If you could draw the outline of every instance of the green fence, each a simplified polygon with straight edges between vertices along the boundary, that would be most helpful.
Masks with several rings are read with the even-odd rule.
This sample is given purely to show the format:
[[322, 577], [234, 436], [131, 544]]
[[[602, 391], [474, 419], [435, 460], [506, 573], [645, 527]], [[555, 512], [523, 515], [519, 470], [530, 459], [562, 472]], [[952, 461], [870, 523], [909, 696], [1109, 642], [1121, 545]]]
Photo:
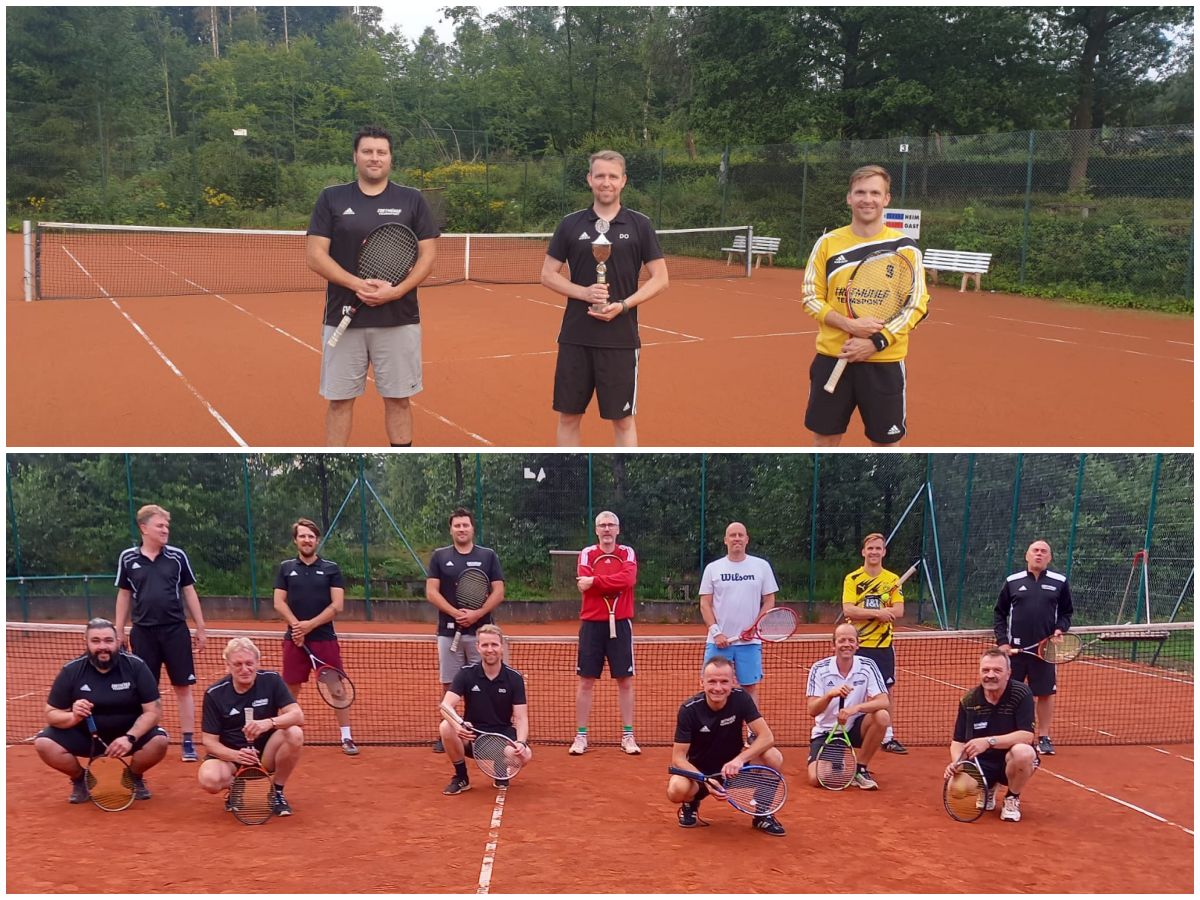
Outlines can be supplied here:
[[[747, 147], [659, 148], [629, 151], [626, 205], [644, 211], [663, 229], [752, 224], [757, 233], [782, 238], [777, 263], [801, 266], [818, 235], [847, 221], [845, 202], [848, 174], [862, 164], [883, 164], [892, 175], [892, 207], [921, 210], [921, 246], [993, 253], [988, 287], [1038, 295], [1187, 311], [1192, 308], [1194, 130], [1187, 125], [1136, 128], [915, 137]], [[319, 189], [354, 176], [343, 155], [352, 138], [331, 142], [328, 160], [297, 159], [282, 126], [243, 138], [147, 135], [116, 141], [104, 151], [82, 147], [7, 158], [9, 223], [25, 219], [136, 224], [305, 227]], [[448, 231], [502, 233], [552, 230], [564, 213], [588, 205], [586, 154], [516, 159], [491, 155], [485, 133], [424, 129], [415, 133], [397, 123], [396, 178], [433, 192]]]
[[860, 564], [860, 536], [876, 530], [891, 536], [889, 564], [901, 570], [920, 555], [929, 565], [909, 592], [925, 622], [960, 628], [990, 625], [992, 605], [1005, 575], [1022, 567], [1025, 548], [1035, 539], [1047, 539], [1074, 588], [1079, 625], [1145, 619], [1144, 577], [1131, 566], [1135, 552], [1148, 549], [1151, 617], [1156, 621], [1193, 618], [1193, 460], [1190, 454], [527, 454], [336, 455], [208, 454], [8, 455], [7, 571], [9, 596], [32, 619], [40, 596], [112, 597], [111, 576], [89, 574], [113, 572], [118, 553], [135, 539], [134, 509], [157, 502], [172, 512], [172, 542], [187, 549], [203, 596], [240, 596], [269, 608], [275, 568], [291, 551], [289, 524], [302, 515], [320, 521], [329, 533], [323, 554], [338, 561], [350, 577], [350, 594], [377, 603], [420, 596], [430, 550], [448, 543], [447, 514], [460, 503], [476, 512], [478, 541], [498, 550], [513, 599], [564, 597], [552, 584], [552, 550], [576, 550], [595, 539], [591, 521], [604, 508], [619, 513], [624, 541], [636, 547], [640, 561], [639, 597], [671, 598], [673, 585], [695, 585], [705, 563], [723, 554], [723, 529], [735, 519], [748, 525], [752, 552], [772, 561], [784, 601], [797, 604], [815, 621], [824, 605], [838, 601], [843, 574]]

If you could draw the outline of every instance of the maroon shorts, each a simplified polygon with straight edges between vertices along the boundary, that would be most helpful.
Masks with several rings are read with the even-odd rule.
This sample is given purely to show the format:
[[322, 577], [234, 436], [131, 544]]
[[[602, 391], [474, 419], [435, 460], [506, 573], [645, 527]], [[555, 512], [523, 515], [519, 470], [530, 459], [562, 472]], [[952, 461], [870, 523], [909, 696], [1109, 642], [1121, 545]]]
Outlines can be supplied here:
[[[302, 648], [295, 645], [291, 640], [285, 639], [282, 645], [282, 673], [285, 684], [290, 685], [306, 683], [313, 669], [308, 653]], [[307, 646], [321, 662], [344, 671], [339, 645], [337, 639], [325, 641], [308, 641]]]

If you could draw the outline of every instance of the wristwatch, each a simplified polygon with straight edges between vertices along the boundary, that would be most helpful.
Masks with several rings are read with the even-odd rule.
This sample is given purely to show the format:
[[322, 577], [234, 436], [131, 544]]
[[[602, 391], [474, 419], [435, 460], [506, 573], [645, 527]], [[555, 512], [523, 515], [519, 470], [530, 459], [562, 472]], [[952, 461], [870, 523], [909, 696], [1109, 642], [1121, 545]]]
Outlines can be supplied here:
[[132, 733], [127, 733], [123, 736], [130, 742], [131, 746], [136, 743], [137, 739]]
[[988, 737], [987, 740], [989, 746], [994, 747], [998, 740], [994, 737]]

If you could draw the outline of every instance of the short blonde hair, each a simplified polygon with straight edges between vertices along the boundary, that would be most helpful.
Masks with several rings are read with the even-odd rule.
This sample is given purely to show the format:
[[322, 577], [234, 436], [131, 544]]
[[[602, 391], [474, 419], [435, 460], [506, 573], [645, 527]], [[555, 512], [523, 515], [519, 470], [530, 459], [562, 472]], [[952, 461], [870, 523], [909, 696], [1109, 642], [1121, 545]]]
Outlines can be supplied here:
[[170, 513], [160, 506], [151, 504], [141, 507], [136, 514], [136, 523], [140, 526], [145, 524], [152, 518], [156, 516], [163, 516], [170, 522]]
[[494, 634], [498, 636], [503, 643], [504, 639], [504, 636], [501, 628], [493, 623], [489, 623], [478, 627], [476, 631], [476, 636], [483, 634]]
[[878, 176], [883, 178], [889, 192], [891, 179], [887, 170], [881, 166], [877, 165], [868, 165], [857, 169], [850, 175], [849, 185], [852, 190], [855, 183], [861, 180], [871, 177]]
[[626, 162], [624, 156], [617, 152], [612, 150], [602, 150], [590, 155], [589, 160], [589, 174], [591, 173], [594, 162], [598, 160], [602, 160], [610, 162], [615, 162], [619, 164], [623, 175], [626, 171]]
[[877, 539], [883, 542], [886, 549], [887, 542], [885, 536], [880, 533], [870, 533], [864, 537], [861, 543], [860, 550], [865, 549], [866, 545], [873, 540]]
[[222, 653], [223, 658], [227, 663], [232, 655], [237, 652], [246, 651], [252, 653], [256, 660], [261, 660], [261, 652], [251, 639], [247, 637], [235, 637], [228, 642]]

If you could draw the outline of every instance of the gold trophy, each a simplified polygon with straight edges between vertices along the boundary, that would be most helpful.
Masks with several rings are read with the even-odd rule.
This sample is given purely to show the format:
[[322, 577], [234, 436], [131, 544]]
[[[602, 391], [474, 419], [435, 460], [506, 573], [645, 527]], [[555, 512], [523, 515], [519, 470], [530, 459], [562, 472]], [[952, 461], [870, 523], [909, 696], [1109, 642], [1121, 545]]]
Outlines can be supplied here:
[[596, 268], [597, 284], [606, 284], [606, 262], [610, 256], [612, 245], [605, 236], [609, 228], [609, 222], [603, 219], [597, 219], [594, 225], [599, 237], [592, 243], [592, 252], [597, 264]]

